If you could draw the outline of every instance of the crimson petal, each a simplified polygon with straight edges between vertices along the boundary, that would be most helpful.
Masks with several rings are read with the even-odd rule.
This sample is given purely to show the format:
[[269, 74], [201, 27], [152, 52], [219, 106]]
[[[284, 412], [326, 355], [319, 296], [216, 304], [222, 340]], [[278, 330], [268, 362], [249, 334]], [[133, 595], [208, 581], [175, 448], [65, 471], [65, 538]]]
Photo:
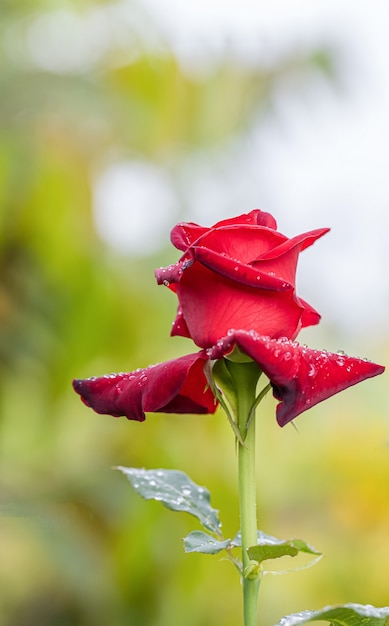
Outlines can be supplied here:
[[217, 407], [213, 394], [207, 386], [207, 381], [204, 373], [205, 355], [200, 353], [188, 355], [173, 360], [128, 373], [113, 374], [105, 376], [73, 381], [73, 386], [85, 404], [101, 414], [109, 414], [115, 417], [126, 416], [128, 420], [144, 421], [146, 412], [182, 413], [202, 414], [214, 413]]
[[278, 425], [283, 426], [306, 410], [337, 393], [368, 378], [381, 374], [385, 368], [366, 360], [352, 357], [343, 354], [311, 349], [286, 339], [272, 339], [259, 335], [253, 331], [231, 330], [228, 335], [222, 339], [212, 348], [206, 352], [211, 359], [219, 359], [228, 354], [236, 345], [259, 365], [272, 384], [274, 397], [279, 401], [276, 412]]
[[328, 228], [321, 228], [298, 235], [281, 243], [279, 246], [275, 247], [268, 252], [263, 254], [260, 258], [260, 260], [271, 260], [281, 256], [293, 248], [297, 247], [299, 251], [302, 251], [314, 244], [316, 240], [320, 238], [331, 230]]
[[240, 215], [235, 217], [220, 221], [215, 224], [213, 228], [218, 228], [233, 225], [235, 224], [240, 225], [244, 225], [248, 224], [266, 227], [276, 231], [277, 225], [276, 221], [272, 215], [259, 209], [254, 209], [248, 213]]
[[196, 260], [200, 261], [203, 265], [225, 277], [233, 280], [244, 285], [260, 289], [272, 290], [281, 292], [293, 289], [293, 285], [276, 276], [265, 273], [252, 266], [221, 255], [209, 249], [195, 246], [193, 249], [194, 255]]
[[217, 223], [212, 228], [204, 227], [192, 222], [185, 223], [185, 222], [178, 223], [171, 231], [171, 242], [179, 250], [185, 251], [198, 240], [201, 236], [210, 232], [211, 230], [233, 225], [253, 225], [266, 227], [273, 230], [277, 230], [277, 224], [274, 218], [268, 213], [255, 209], [247, 214], [243, 214], [236, 217], [223, 220]]

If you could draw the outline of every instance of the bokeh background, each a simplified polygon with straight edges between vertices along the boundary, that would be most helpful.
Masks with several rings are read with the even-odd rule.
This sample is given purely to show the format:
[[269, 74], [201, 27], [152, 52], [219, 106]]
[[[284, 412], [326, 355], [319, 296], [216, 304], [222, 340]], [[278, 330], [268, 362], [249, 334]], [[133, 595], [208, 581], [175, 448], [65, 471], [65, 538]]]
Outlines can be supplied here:
[[[211, 489], [228, 538], [239, 529], [234, 439], [224, 416], [149, 416], [143, 425], [97, 415], [82, 405], [71, 389], [71, 378], [130, 370], [192, 351], [189, 340], [168, 337], [176, 306], [173, 295], [154, 282], [153, 269], [178, 259], [167, 235], [179, 219], [206, 224], [259, 207], [276, 215], [280, 230], [289, 236], [326, 225], [334, 230], [300, 258], [299, 293], [323, 313], [322, 324], [300, 336], [313, 347], [341, 350], [386, 364], [388, 355], [389, 76], [388, 9], [386, 2], [276, 0], [262, 3], [164, 0], [1, 0], [0, 15], [0, 626], [210, 626], [235, 626], [241, 619], [241, 593], [235, 570], [217, 557], [183, 554], [181, 538], [197, 527], [195, 520], [137, 498], [123, 476], [111, 469], [114, 465], [178, 468]], [[389, 427], [386, 375], [340, 394], [298, 418], [298, 430], [276, 426], [273, 398], [266, 399], [258, 419], [259, 526], [280, 538], [302, 537], [327, 555], [314, 569], [264, 579], [261, 597], [261, 623], [274, 625], [283, 614], [344, 601], [389, 605]]]

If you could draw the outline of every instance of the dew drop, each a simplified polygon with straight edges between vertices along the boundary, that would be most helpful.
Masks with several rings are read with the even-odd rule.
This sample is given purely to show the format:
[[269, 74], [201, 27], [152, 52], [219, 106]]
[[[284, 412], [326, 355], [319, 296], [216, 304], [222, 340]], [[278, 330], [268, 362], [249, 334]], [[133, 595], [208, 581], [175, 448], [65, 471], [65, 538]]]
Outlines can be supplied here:
[[157, 485], [155, 484], [157, 484], [155, 480], [152, 479], [147, 482], [149, 482], [149, 486], [153, 487]]
[[168, 280], [163, 280], [163, 285], [168, 287], [170, 284]]
[[346, 354], [344, 350], [338, 350], [337, 353], [339, 355], [344, 355]]
[[316, 376], [317, 372], [316, 368], [312, 363], [310, 366], [310, 369], [307, 376], [312, 377]]
[[286, 352], [283, 356], [284, 360], [290, 360], [292, 358], [292, 354], [290, 352]]
[[190, 496], [191, 494], [191, 490], [189, 488], [185, 488], [182, 490], [182, 494], [186, 496]]
[[336, 358], [336, 363], [340, 366], [344, 366], [345, 362], [344, 359], [340, 358], [338, 358], [337, 360]]

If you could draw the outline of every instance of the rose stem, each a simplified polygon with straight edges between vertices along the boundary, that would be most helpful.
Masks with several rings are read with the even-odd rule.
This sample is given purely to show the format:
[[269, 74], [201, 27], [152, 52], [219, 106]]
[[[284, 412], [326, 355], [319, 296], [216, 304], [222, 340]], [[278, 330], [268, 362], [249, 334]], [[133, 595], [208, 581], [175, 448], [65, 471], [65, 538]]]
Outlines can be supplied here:
[[[238, 442], [238, 463], [241, 535], [242, 539], [243, 585], [244, 626], [256, 626], [257, 622], [258, 593], [260, 582], [260, 576], [258, 572], [248, 572], [248, 568], [252, 564], [247, 552], [248, 548], [257, 544], [256, 486], [255, 471], [255, 418], [249, 424], [247, 433], [243, 445]], [[238, 425], [244, 438], [251, 408], [255, 398], [256, 385], [260, 371], [252, 364], [236, 363], [234, 367], [234, 376], [238, 390], [237, 415]]]

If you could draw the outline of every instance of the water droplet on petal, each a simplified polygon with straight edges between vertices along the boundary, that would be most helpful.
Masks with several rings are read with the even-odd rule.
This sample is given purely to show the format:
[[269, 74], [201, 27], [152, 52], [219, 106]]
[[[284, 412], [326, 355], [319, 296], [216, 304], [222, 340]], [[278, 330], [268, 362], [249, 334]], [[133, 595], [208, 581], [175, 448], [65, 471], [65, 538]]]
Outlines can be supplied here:
[[168, 287], [170, 284], [168, 280], [163, 280], [163, 285]]
[[340, 366], [344, 366], [345, 362], [344, 359], [340, 358], [338, 358], [337, 360], [336, 358], [336, 363]]
[[290, 360], [292, 358], [292, 354], [290, 352], [286, 352], [283, 356], [284, 360]]
[[307, 376], [312, 377], [316, 376], [317, 372], [316, 368], [312, 363], [310, 366], [310, 369]]
[[345, 351], [341, 350], [338, 350], [337, 353], [339, 355], [344, 355], [346, 354]]

